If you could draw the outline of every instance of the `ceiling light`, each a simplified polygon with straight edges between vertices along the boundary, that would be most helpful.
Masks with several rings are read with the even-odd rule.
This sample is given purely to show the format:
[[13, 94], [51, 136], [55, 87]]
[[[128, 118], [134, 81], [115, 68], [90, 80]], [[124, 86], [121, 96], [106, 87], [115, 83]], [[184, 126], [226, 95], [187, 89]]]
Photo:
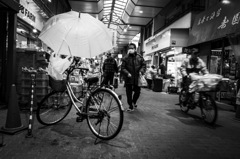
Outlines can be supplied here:
[[127, 29], [125, 27], [124, 32], [127, 32]]
[[141, 10], [138, 12], [142, 14], [144, 12]]
[[220, 1], [224, 4], [229, 4], [230, 2], [230, 0], [222, 0]]
[[34, 28], [32, 31], [34, 32], [32, 33], [37, 33], [37, 29]]
[[48, 2], [52, 2], [52, 0], [48, 0]]

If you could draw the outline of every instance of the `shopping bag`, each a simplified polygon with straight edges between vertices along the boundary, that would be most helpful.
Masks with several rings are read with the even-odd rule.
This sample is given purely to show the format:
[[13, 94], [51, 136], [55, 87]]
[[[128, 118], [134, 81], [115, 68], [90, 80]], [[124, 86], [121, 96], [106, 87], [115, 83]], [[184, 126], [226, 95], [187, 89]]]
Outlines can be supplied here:
[[50, 57], [50, 63], [55, 70], [59, 73], [61, 74], [71, 65], [73, 58], [71, 56], [67, 56], [64, 58], [60, 57], [60, 55], [55, 53], [52, 53]]
[[118, 88], [118, 77], [114, 77], [113, 84], [113, 85], [115, 89]]
[[73, 58], [70, 56], [66, 56], [68, 57], [62, 58], [59, 54], [55, 53], [52, 53], [50, 57], [48, 66], [47, 71], [48, 73], [53, 79], [58, 80], [62, 80], [63, 78], [63, 74], [66, 69], [71, 65]]
[[47, 72], [49, 76], [50, 76], [55, 80], [63, 80], [63, 74], [61, 74], [52, 67], [51, 63], [49, 63], [47, 68], [46, 69]]
[[147, 82], [144, 76], [140, 74], [139, 77], [138, 82], [138, 86], [141, 87], [147, 87]]

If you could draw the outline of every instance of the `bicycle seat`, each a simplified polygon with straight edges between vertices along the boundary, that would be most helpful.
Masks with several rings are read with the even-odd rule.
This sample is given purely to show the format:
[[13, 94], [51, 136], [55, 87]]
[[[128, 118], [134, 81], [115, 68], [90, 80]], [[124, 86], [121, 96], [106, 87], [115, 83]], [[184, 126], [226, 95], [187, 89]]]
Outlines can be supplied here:
[[98, 77], [88, 77], [84, 78], [84, 80], [87, 84], [88, 82], [90, 86], [92, 84], [95, 83], [96, 83], [100, 80], [99, 79]]

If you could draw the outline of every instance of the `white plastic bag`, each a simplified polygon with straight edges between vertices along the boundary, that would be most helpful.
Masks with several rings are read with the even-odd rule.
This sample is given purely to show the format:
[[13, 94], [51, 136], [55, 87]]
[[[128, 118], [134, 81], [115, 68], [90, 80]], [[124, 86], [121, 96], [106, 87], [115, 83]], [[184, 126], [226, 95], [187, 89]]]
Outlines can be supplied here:
[[58, 73], [52, 66], [51, 63], [49, 63], [47, 68], [46, 69], [47, 72], [53, 79], [58, 80], [63, 80], [63, 74]]
[[193, 81], [189, 87], [189, 92], [200, 91], [210, 91], [215, 89], [217, 85], [222, 79], [223, 77], [221, 75], [215, 74], [197, 75], [199, 74], [190, 74], [191, 80]]
[[57, 80], [62, 80], [63, 78], [63, 74], [66, 69], [71, 65], [73, 58], [70, 56], [64, 57], [66, 58], [61, 58], [59, 54], [53, 53], [52, 53], [49, 60], [49, 64], [47, 70], [48, 74], [53, 78]]
[[53, 53], [52, 53], [49, 62], [50, 60], [50, 62], [52, 66], [57, 72], [61, 74], [71, 65], [73, 58], [70, 57], [72, 56], [68, 56], [64, 58], [61, 58], [59, 54]]
[[145, 75], [141, 75], [140, 73], [138, 81], [138, 86], [141, 87], [146, 87], [147, 86], [147, 82], [144, 76]]

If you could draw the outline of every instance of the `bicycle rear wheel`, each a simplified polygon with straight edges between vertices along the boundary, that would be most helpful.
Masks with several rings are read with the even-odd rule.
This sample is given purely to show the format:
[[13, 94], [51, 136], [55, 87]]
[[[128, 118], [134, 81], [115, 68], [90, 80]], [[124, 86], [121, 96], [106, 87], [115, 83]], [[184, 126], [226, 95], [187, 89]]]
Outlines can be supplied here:
[[67, 91], [63, 91], [65, 92], [52, 92], [45, 96], [42, 100], [38, 105], [36, 113], [36, 116], [39, 122], [44, 125], [52, 125], [57, 123], [63, 120], [67, 115], [70, 111], [72, 106], [72, 103], [68, 94]]
[[183, 106], [183, 103], [186, 99], [186, 95], [187, 93], [185, 89], [182, 89], [179, 95], [179, 103], [181, 111], [185, 112], [186, 114], [189, 110], [189, 107], [187, 106]]
[[87, 122], [92, 133], [97, 137], [104, 140], [109, 140], [117, 136], [120, 131], [122, 127], [123, 121], [123, 112], [120, 101], [116, 95], [108, 89], [100, 88], [93, 92], [89, 98], [88, 99], [86, 107], [87, 115]]
[[203, 96], [202, 94], [201, 103], [201, 108], [202, 116], [204, 120], [207, 124], [211, 124], [212, 125], [216, 122], [218, 115], [218, 111], [216, 103], [210, 95], [206, 94], [204, 94]]

